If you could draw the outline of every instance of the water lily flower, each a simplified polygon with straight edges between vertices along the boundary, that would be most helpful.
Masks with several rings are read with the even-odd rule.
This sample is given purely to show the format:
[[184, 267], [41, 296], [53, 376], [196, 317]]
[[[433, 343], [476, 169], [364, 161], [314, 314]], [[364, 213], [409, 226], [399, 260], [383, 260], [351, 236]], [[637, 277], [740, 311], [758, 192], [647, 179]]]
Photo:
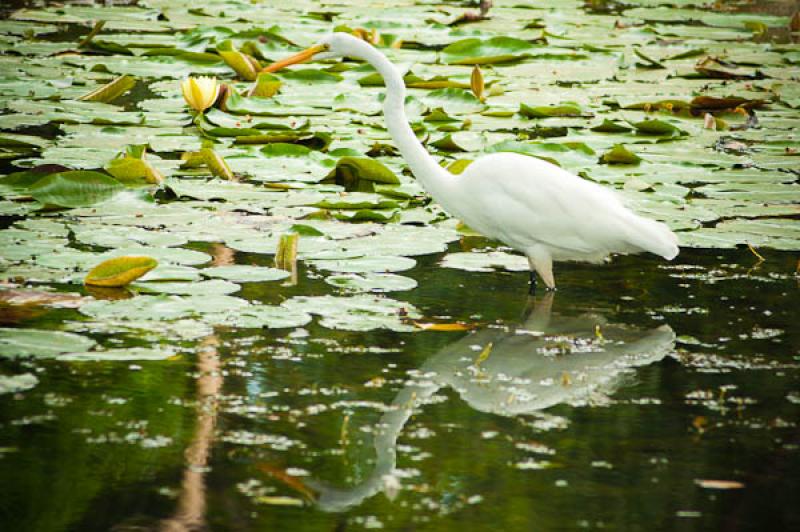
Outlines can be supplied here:
[[212, 77], [200, 76], [202, 77], [189, 77], [181, 82], [181, 87], [184, 98], [188, 105], [196, 111], [201, 113], [210, 107], [216, 100], [219, 94], [219, 85], [216, 78]]

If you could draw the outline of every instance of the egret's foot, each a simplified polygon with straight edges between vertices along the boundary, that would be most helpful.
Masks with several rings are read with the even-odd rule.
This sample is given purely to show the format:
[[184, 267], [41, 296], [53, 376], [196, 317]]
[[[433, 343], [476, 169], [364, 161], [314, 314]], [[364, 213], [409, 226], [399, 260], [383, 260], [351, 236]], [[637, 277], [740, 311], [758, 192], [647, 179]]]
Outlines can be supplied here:
[[557, 288], [555, 286], [549, 287], [551, 286], [547, 286], [545, 290], [548, 293], [552, 293], [556, 291], [557, 291]]
[[529, 295], [533, 296], [536, 292], [537, 282], [537, 276], [535, 271], [531, 271], [530, 273], [529, 284]]

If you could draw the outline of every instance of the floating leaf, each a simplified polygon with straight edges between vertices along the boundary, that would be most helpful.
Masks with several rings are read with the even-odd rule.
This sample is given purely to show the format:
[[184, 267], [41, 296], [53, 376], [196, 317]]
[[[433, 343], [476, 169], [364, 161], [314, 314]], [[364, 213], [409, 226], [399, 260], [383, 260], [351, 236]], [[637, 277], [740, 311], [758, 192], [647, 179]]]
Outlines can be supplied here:
[[89, 338], [76, 334], [58, 331], [49, 331], [20, 328], [0, 329], [0, 357], [21, 357], [25, 356], [44, 357], [53, 357], [63, 353], [88, 350], [94, 346], [95, 342]]
[[669, 137], [680, 136], [686, 133], [676, 126], [663, 120], [655, 119], [647, 119], [642, 121], [636, 122], [631, 124], [635, 129], [637, 134], [646, 135], [653, 135]]
[[581, 116], [582, 112], [578, 106], [573, 104], [566, 104], [546, 106], [529, 106], [523, 103], [520, 106], [519, 113], [526, 117], [531, 118], [561, 117], [568, 116]]
[[132, 182], [140, 180], [153, 184], [159, 184], [163, 182], [164, 178], [160, 171], [157, 169], [145, 159], [145, 145], [137, 145], [126, 148], [126, 153], [121, 157], [113, 159], [106, 165], [105, 169], [114, 177], [123, 182]]
[[[390, 184], [401, 184], [396, 175], [388, 168], [380, 162], [374, 159], [366, 157], [358, 157], [346, 156], [338, 159], [334, 173], [338, 184], [343, 186], [348, 190], [364, 190], [362, 182]], [[366, 191], [372, 190], [372, 186], [367, 186]]]
[[202, 148], [199, 153], [213, 175], [230, 181], [235, 181], [236, 179], [227, 162], [215, 151], [211, 148]]
[[51, 174], [35, 182], [29, 189], [29, 194], [42, 204], [71, 208], [91, 206], [110, 199], [125, 189], [124, 185], [112, 177], [98, 172], [88, 171], [70, 171]]
[[39, 380], [32, 373], [26, 373], [12, 376], [0, 375], [0, 395], [8, 393], [15, 393], [25, 391], [34, 387], [38, 384]]
[[142, 256], [123, 256], [104, 261], [90, 270], [83, 282], [88, 285], [108, 287], [119, 287], [127, 285], [144, 275], [158, 265], [158, 261], [150, 257]]
[[123, 75], [116, 78], [107, 84], [101, 86], [77, 98], [83, 101], [93, 101], [109, 103], [130, 90], [136, 85], [136, 78], [129, 75]]
[[471, 77], [470, 86], [473, 93], [477, 99], [483, 102], [485, 98], [484, 94], [485, 88], [485, 84], [483, 75], [481, 70], [479, 66], [475, 65], [472, 70]]
[[281, 235], [275, 255], [275, 262], [276, 268], [289, 271], [294, 271], [296, 267], [297, 253], [297, 249], [299, 237], [298, 233], [290, 233]]
[[360, 274], [352, 273], [331, 275], [325, 278], [326, 283], [335, 287], [344, 289], [349, 292], [381, 292], [404, 291], [411, 290], [417, 287], [417, 282], [411, 278], [393, 274], [364, 272]]
[[266, 267], [242, 265], [230, 265], [228, 266], [220, 266], [207, 268], [200, 270], [201, 274], [207, 277], [212, 277], [235, 282], [262, 282], [280, 280], [288, 277], [289, 273], [282, 269]]
[[272, 74], [264, 72], [260, 72], [257, 76], [255, 83], [247, 95], [251, 97], [270, 98], [277, 94], [280, 89], [282, 82], [280, 78]]
[[640, 157], [630, 151], [622, 144], [617, 144], [611, 149], [604, 153], [600, 158], [600, 162], [607, 164], [637, 164], [641, 161]]
[[256, 59], [248, 55], [237, 50], [229, 39], [217, 44], [217, 53], [222, 57], [226, 64], [232, 68], [237, 74], [241, 78], [247, 81], [253, 81], [257, 79], [259, 71], [261, 67]]
[[644, 64], [640, 63], [638, 65], [647, 68], [663, 69], [666, 68], [662, 63], [651, 58], [643, 53], [639, 48], [634, 48], [634, 54], [644, 61]]
[[499, 36], [486, 39], [470, 38], [457, 41], [445, 47], [441, 52], [443, 58], [447, 64], [469, 64], [476, 65], [506, 63], [519, 60], [525, 57], [532, 48], [531, 44], [523, 40], [504, 36]]
[[627, 126], [619, 122], [607, 119], [604, 119], [602, 123], [598, 125], [591, 128], [592, 131], [607, 133], [625, 133], [629, 132], [634, 129], [629, 126]]

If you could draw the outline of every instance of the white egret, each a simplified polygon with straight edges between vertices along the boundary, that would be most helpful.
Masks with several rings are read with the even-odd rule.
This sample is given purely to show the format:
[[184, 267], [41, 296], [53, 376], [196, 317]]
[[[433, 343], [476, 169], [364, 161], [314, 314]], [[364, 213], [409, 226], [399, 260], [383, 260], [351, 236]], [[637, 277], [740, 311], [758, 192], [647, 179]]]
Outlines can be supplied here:
[[531, 267], [531, 292], [535, 286], [537, 271], [549, 290], [556, 289], [551, 262], [566, 260], [600, 262], [612, 253], [635, 253], [647, 251], [670, 260], [678, 254], [677, 237], [665, 224], [639, 216], [627, 208], [613, 191], [577, 176], [549, 162], [517, 153], [492, 153], [475, 160], [460, 175], [455, 175], [440, 166], [419, 141], [409, 125], [404, 108], [406, 90], [402, 76], [387, 58], [367, 42], [345, 33], [334, 33], [308, 49], [268, 66], [265, 71], [271, 72], [313, 58], [351, 57], [368, 61], [384, 78], [386, 93], [383, 108], [388, 131], [414, 175], [430, 195], [449, 213], [484, 235], [496, 239], [525, 254]]

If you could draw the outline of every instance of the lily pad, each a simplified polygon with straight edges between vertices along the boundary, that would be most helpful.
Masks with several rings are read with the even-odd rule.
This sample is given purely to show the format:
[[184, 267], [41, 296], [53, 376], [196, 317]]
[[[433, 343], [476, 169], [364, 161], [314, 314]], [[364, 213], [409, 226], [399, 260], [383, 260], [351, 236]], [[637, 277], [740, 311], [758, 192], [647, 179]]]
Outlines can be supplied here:
[[83, 351], [90, 349], [95, 345], [95, 341], [82, 335], [65, 332], [18, 328], [20, 329], [0, 329], [0, 357], [35, 357], [39, 358], [56, 356], [63, 353]]
[[441, 52], [443, 60], [449, 64], [462, 64], [475, 65], [508, 63], [519, 60], [527, 56], [533, 47], [530, 43], [520, 39], [502, 36], [498, 36], [487, 39], [469, 38], [457, 41], [444, 48]]
[[51, 174], [35, 182], [28, 190], [29, 194], [43, 204], [69, 208], [90, 206], [110, 199], [125, 189], [124, 185], [112, 177], [98, 172], [84, 171], [73, 171]]
[[275, 268], [243, 265], [231, 265], [229, 266], [220, 266], [202, 269], [200, 272], [203, 276], [221, 279], [238, 283], [251, 282], [264, 282], [280, 280], [289, 277], [290, 273], [284, 270]]
[[89, 271], [83, 282], [88, 285], [110, 287], [119, 287], [124, 286], [138, 279], [157, 266], [158, 262], [153, 258], [145, 256], [123, 256], [106, 260]]
[[407, 323], [408, 319], [420, 318], [421, 314], [410, 304], [386, 298], [367, 295], [359, 295], [348, 297], [328, 296], [302, 296], [294, 297], [281, 305], [291, 310], [300, 311], [321, 316], [320, 325], [328, 328], [355, 331], [367, 331], [377, 329], [388, 329], [400, 332], [406, 331], [411, 333], [414, 329], [412, 324]]

